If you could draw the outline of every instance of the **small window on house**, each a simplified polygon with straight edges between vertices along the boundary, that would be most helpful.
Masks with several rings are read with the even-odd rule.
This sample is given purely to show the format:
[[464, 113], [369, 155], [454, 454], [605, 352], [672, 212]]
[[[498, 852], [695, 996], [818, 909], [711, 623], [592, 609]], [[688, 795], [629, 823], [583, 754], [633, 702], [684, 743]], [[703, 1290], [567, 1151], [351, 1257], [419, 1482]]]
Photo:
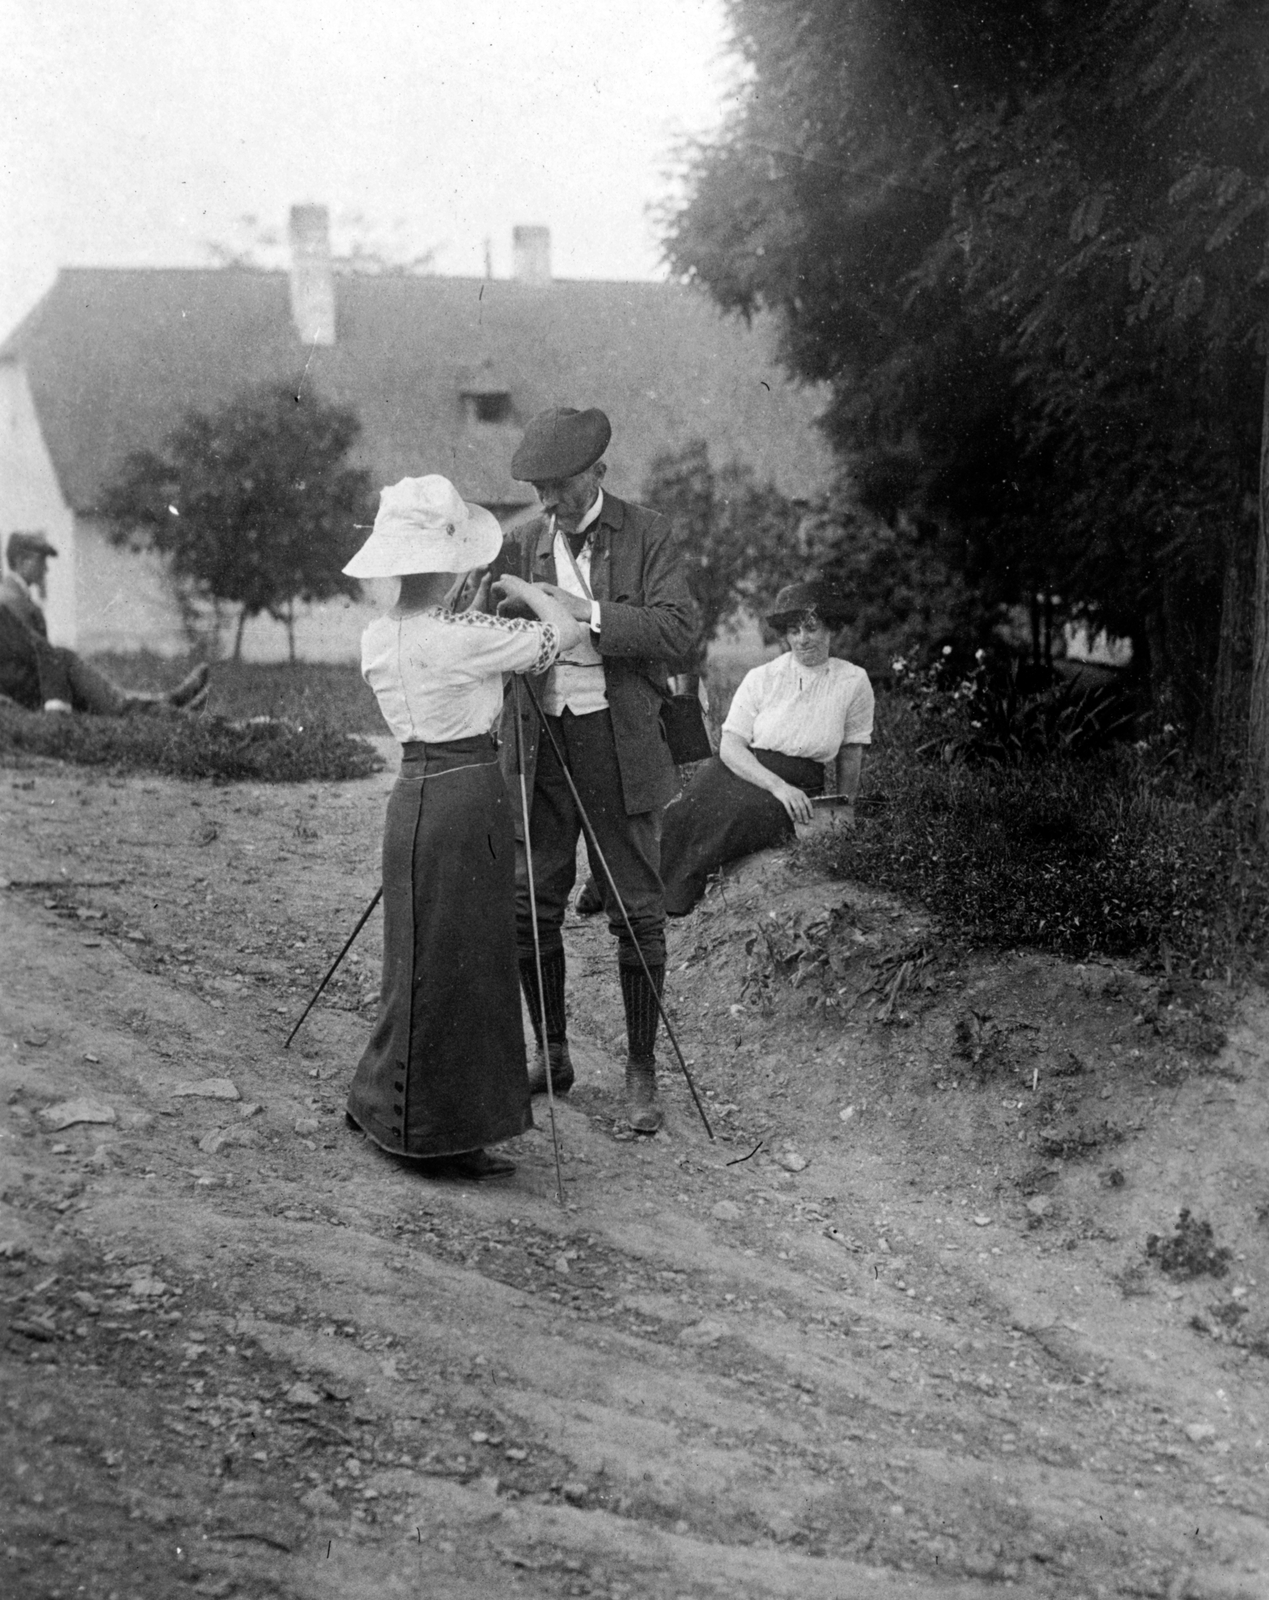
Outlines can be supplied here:
[[497, 424], [512, 420], [511, 395], [505, 392], [491, 391], [464, 395], [465, 407], [469, 420], [484, 424]]

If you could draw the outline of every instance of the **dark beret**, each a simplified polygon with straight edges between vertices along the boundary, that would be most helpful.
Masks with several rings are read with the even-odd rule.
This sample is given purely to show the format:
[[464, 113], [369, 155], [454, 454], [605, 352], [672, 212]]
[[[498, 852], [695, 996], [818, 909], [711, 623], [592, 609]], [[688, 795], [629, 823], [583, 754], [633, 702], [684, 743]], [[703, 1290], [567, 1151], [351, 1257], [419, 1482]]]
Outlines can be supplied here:
[[16, 531], [9, 536], [6, 547], [6, 559], [11, 567], [15, 560], [30, 554], [43, 554], [47, 556], [57, 556], [58, 552], [42, 532], [28, 532]]
[[568, 407], [545, 410], [531, 419], [511, 462], [511, 475], [520, 482], [544, 482], [570, 478], [584, 471], [603, 456], [611, 437], [611, 426], [606, 415], [598, 409], [580, 410]]
[[819, 580], [787, 585], [779, 591], [772, 610], [767, 613], [766, 622], [778, 632], [784, 632], [800, 617], [812, 609], [827, 626], [836, 627], [846, 620], [847, 606], [842, 594], [828, 583]]

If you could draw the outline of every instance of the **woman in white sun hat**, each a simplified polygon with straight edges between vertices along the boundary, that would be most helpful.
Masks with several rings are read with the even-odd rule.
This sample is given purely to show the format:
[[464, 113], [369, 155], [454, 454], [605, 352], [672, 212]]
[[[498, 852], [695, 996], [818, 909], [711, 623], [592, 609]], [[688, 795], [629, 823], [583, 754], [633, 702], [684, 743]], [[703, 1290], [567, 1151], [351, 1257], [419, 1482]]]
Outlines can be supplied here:
[[502, 529], [490, 511], [464, 502], [448, 479], [432, 474], [384, 488], [371, 536], [343, 570], [356, 578], [401, 577], [398, 601], [362, 635], [362, 671], [404, 756], [388, 805], [383, 850], [384, 955], [378, 1018], [350, 1088], [348, 1118], [388, 1152], [420, 1159], [432, 1173], [476, 1179], [505, 1175], [515, 1166], [485, 1148], [532, 1127], [516, 955], [513, 832], [509, 800], [491, 734], [502, 710], [504, 673], [545, 671], [559, 652], [580, 642], [583, 628], [548, 594], [513, 576], [499, 579], [494, 592], [529, 609], [537, 620], [514, 620], [486, 614], [487, 576], [470, 608], [457, 614], [452, 606], [468, 575], [487, 567], [502, 546]]

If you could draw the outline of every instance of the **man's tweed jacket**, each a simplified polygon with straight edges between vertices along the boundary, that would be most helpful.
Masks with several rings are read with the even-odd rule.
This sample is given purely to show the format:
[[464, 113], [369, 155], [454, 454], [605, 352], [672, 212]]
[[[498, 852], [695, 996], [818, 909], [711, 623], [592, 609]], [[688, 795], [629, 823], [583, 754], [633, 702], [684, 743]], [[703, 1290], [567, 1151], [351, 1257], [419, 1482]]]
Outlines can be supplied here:
[[[697, 613], [669, 523], [660, 514], [604, 491], [602, 511], [592, 530], [590, 586], [601, 610], [597, 644], [604, 663], [606, 692], [611, 716], [626, 814], [635, 815], [665, 805], [675, 792], [675, 772], [662, 729], [660, 711], [668, 664], [690, 655], [697, 633]], [[557, 583], [549, 519], [540, 515], [507, 538], [493, 568], [495, 575], [509, 571], [528, 581]], [[514, 687], [509, 682], [501, 725], [501, 762], [514, 796], [517, 792]], [[526, 693], [522, 704], [526, 783], [532, 788], [540, 726]], [[531, 680], [540, 700], [543, 678]]]

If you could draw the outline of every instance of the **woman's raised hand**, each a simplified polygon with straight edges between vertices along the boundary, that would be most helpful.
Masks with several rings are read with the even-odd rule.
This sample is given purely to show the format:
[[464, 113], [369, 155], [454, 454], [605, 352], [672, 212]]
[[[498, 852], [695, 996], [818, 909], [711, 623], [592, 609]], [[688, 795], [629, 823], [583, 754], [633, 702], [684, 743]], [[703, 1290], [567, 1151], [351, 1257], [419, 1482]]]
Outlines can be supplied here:
[[517, 576], [508, 573], [500, 576], [492, 585], [492, 593], [497, 599], [497, 611], [499, 615], [526, 617], [538, 615], [537, 608], [532, 604], [533, 586]]
[[793, 823], [809, 823], [813, 816], [813, 807], [811, 801], [803, 791], [796, 787], [780, 780], [771, 792], [784, 808]]
[[570, 649], [581, 643], [585, 636], [586, 629], [542, 586], [531, 584], [512, 574], [504, 574], [493, 586], [493, 592], [501, 597], [498, 604], [498, 615], [531, 616], [554, 625], [558, 631], [561, 649]]
[[[470, 612], [488, 613], [491, 609], [490, 600], [491, 575], [487, 569], [480, 577], [464, 609]], [[460, 594], [459, 602], [471, 587], [471, 578], [469, 577], [468, 584]]]

